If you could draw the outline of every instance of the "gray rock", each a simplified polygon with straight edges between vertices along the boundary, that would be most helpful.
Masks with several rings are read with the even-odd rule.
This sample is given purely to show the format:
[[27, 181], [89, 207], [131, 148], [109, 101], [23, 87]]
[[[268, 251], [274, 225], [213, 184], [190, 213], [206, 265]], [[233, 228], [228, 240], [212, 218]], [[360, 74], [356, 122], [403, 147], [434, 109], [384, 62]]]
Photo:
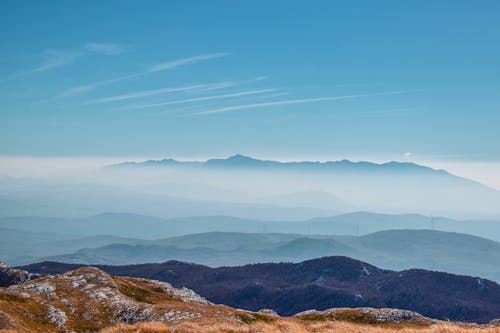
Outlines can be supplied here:
[[380, 323], [410, 323], [428, 325], [432, 324], [432, 319], [423, 316], [418, 313], [411, 311], [398, 309], [382, 308], [378, 309], [372, 308], [335, 308], [322, 311], [310, 310], [296, 314], [295, 317], [306, 319], [320, 319], [341, 320], [371, 324]]
[[10, 268], [3, 262], [0, 261], [0, 287], [8, 287], [14, 285], [20, 284], [40, 277], [43, 275], [38, 274], [34, 274], [23, 270]]

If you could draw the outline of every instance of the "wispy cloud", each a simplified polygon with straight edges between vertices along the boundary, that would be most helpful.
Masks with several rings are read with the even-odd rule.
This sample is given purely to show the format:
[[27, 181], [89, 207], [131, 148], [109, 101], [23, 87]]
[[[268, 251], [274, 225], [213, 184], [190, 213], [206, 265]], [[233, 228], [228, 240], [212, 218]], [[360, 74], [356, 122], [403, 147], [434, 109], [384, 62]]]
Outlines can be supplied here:
[[270, 98], [279, 97], [283, 96], [290, 95], [290, 92], [279, 92], [281, 93], [269, 94], [271, 95], [261, 96], [263, 97]]
[[166, 62], [157, 64], [149, 68], [147, 72], [151, 73], [152, 72], [157, 72], [172, 69], [181, 66], [193, 64], [203, 61], [220, 58], [225, 57], [231, 55], [231, 53], [214, 53], [210, 54], [202, 55], [191, 57], [178, 59], [171, 61]]
[[212, 100], [220, 99], [224, 99], [244, 96], [260, 94], [263, 94], [276, 91], [278, 89], [262, 89], [260, 90], [256, 90], [244, 91], [233, 93], [215, 95], [200, 97], [185, 99], [164, 102], [158, 103], [138, 105], [122, 108], [127, 110], [134, 109], [139, 109], [157, 107], [171, 105], [190, 103]]
[[204, 111], [194, 113], [194, 115], [206, 115], [227, 112], [235, 111], [239, 110], [260, 108], [283, 105], [301, 104], [308, 103], [313, 103], [346, 99], [350, 99], [366, 97], [401, 94], [408, 91], [395, 91], [393, 92], [365, 94], [348, 95], [340, 96], [325, 97], [313, 98], [293, 99], [277, 101], [257, 103], [238, 105], [225, 107]]
[[196, 90], [204, 91], [205, 90], [209, 90], [220, 89], [234, 86], [237, 83], [233, 82], [219, 82], [221, 83], [205, 84], [199, 84], [187, 86], [160, 88], [162, 89], [147, 90], [126, 94], [113, 96], [92, 100], [84, 104], [99, 104], [115, 102], [119, 102], [125, 100], [135, 99], [140, 98], [163, 94], [167, 94], [176, 92], [180, 92]]
[[96, 89], [97, 87], [112, 84], [118, 82], [135, 78], [154, 73], [169, 70], [181, 66], [192, 64], [203, 61], [213, 59], [224, 57], [230, 55], [230, 53], [214, 53], [212, 54], [200, 55], [195, 57], [183, 58], [167, 62], [157, 64], [144, 71], [122, 76], [116, 77], [111, 79], [99, 81], [86, 85], [72, 87], [62, 92], [61, 96], [69, 96], [81, 94]]
[[193, 85], [191, 86], [178, 87], [172, 88], [173, 87], [150, 90], [133, 93], [120, 95], [97, 99], [90, 101], [84, 104], [101, 104], [115, 102], [132, 99], [152, 96], [160, 94], [166, 94], [174, 92], [178, 92], [187, 91], [198, 89], [204, 85]]
[[111, 79], [98, 81], [90, 84], [77, 86], [69, 88], [62, 92], [60, 96], [64, 97], [78, 95], [91, 91], [99, 87], [99, 86], [103, 86], [114, 83], [130, 79], [144, 75], [144, 73], [135, 73], [137, 74], [132, 74], [113, 78]]
[[94, 87], [89, 85], [90, 86], [78, 86], [70, 88], [64, 91], [64, 92], [60, 95], [64, 97], [68, 96], [77, 95], [85, 93], [94, 89]]
[[79, 57], [83, 54], [80, 52], [64, 50], [48, 49], [43, 52], [43, 62], [36, 67], [29, 70], [24, 71], [12, 74], [2, 80], [6, 80], [24, 76], [31, 75], [37, 73], [44, 72], [48, 71], [71, 64]]
[[[96, 99], [90, 101], [84, 104], [100, 104], [104, 103], [117, 102], [125, 100], [147, 97], [162, 94], [166, 94], [174, 92], [179, 92], [192, 90], [205, 91], [215, 90], [219, 89], [228, 88], [250, 83], [259, 82], [268, 78], [265, 76], [261, 76], [243, 81], [226, 81], [214, 83], [202, 84], [197, 84], [188, 86], [176, 87], [171, 87], [149, 90], [147, 90], [120, 95], [113, 96]], [[81, 89], [85, 92], [86, 87], [82, 85]]]
[[[87, 43], [77, 50], [72, 50], [50, 49], [43, 51], [43, 56], [44, 60], [41, 64], [34, 68], [16, 73], [12, 74], [2, 80], [6, 80], [48, 71], [74, 63], [79, 58], [87, 52], [92, 52], [107, 55], [116, 55], [125, 52], [125, 47], [117, 44], [105, 43]], [[89, 87], [76, 87], [71, 89], [70, 94], [82, 93], [89, 90]]]
[[122, 45], [110, 43], [87, 43], [83, 45], [83, 48], [88, 51], [105, 55], [118, 55], [123, 53], [126, 52], [126, 47]]
[[73, 63], [77, 58], [81, 56], [81, 53], [77, 52], [57, 50], [45, 50], [45, 61], [39, 66], [28, 72], [33, 73], [46, 71], [67, 65]]

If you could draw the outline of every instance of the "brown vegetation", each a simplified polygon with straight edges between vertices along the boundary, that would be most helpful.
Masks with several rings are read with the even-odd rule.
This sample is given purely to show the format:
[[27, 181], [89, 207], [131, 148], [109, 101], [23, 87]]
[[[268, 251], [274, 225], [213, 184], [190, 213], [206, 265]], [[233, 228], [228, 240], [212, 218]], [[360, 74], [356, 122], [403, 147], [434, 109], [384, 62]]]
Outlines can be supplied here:
[[168, 326], [163, 323], [159, 322], [147, 322], [145, 323], [140, 323], [132, 325], [123, 324], [119, 324], [111, 327], [106, 328], [100, 331], [100, 333], [172, 333], [172, 330], [169, 329]]
[[412, 325], [401, 324], [397, 325], [368, 325], [337, 321], [307, 322], [296, 320], [289, 318], [281, 318], [271, 323], [259, 322], [247, 325], [237, 325], [225, 323], [204, 323], [204, 324], [185, 322], [171, 329], [166, 325], [162, 323], [144, 323], [132, 325], [121, 324], [104, 329], [99, 333], [337, 333], [391, 333], [395, 332], [404, 333], [495, 333], [500, 332], [500, 327], [489, 326], [467, 325], [443, 322], [425, 327], [416, 327]]

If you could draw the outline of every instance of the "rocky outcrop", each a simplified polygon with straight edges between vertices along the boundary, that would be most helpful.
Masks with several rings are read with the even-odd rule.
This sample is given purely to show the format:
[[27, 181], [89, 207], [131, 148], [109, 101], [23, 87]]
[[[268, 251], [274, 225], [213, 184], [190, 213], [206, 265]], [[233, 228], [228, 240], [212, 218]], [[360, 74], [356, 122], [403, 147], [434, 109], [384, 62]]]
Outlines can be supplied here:
[[10, 268], [3, 262], [0, 261], [0, 287], [7, 287], [13, 285], [19, 284], [37, 278], [41, 277], [43, 275], [31, 273], [23, 270]]
[[260, 313], [271, 315], [274, 316], [278, 316], [277, 312], [271, 309], [262, 309], [257, 312]]
[[409, 323], [421, 325], [428, 325], [433, 323], [434, 321], [415, 312], [406, 310], [383, 308], [379, 309], [371, 308], [336, 308], [323, 311], [309, 310], [296, 314], [295, 317], [307, 320], [335, 320], [369, 324], [396, 323]]
[[92, 331], [111, 324], [120, 322], [131, 323], [157, 321], [173, 323], [205, 317], [213, 310], [218, 310], [227, 317], [235, 321], [239, 319], [226, 310], [219, 310], [222, 306], [212, 305], [209, 301], [187, 288], [178, 289], [165, 282], [152, 280], [121, 277], [114, 277], [94, 267], [84, 267], [58, 275], [42, 277], [0, 289], [0, 329], [13, 327], [16, 321], [21, 328], [36, 326], [39, 332], [70, 332], [77, 328], [84, 327]]
[[494, 319], [489, 322], [489, 325], [494, 326], [499, 326], [500, 328], [500, 318], [498, 319]]

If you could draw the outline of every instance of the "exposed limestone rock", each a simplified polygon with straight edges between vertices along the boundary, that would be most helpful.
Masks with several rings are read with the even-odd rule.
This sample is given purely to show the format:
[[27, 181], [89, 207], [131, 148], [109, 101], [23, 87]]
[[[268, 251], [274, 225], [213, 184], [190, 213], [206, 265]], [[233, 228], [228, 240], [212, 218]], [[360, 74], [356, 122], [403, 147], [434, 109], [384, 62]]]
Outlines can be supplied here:
[[489, 324], [489, 325], [496, 326], [500, 326], [500, 317], [499, 319], [495, 319], [490, 321]]
[[34, 279], [41, 277], [43, 275], [30, 273], [26, 271], [18, 269], [9, 268], [5, 263], [0, 261], [0, 287], [8, 287], [14, 285], [20, 284], [28, 281]]
[[[152, 321], [161, 321], [173, 324], [179, 322], [203, 317], [207, 306], [213, 306], [211, 303], [191, 290], [186, 288], [177, 289], [167, 283], [153, 280], [114, 277], [94, 267], [84, 267], [76, 270], [53, 276], [48, 276], [9, 287], [0, 290], [0, 296], [6, 299], [10, 299], [17, 308], [24, 306], [23, 299], [29, 299], [29, 306], [38, 309], [45, 309], [45, 317], [54, 327], [53, 331], [61, 331], [68, 332], [76, 328], [67, 323], [84, 321], [86, 326], [90, 325], [96, 329], [107, 325], [121, 322], [131, 324]], [[0, 297], [0, 311], [6, 311], [5, 316], [0, 318], [4, 323], [10, 323], [12, 316], [25, 320], [37, 320], [39, 315], [34, 313], [28, 308], [23, 311], [18, 311], [2, 302]]]
[[91, 289], [94, 285], [107, 287], [109, 288], [116, 289], [118, 288], [110, 275], [94, 267], [90, 267], [85, 267], [75, 270], [64, 273], [60, 277], [69, 281], [74, 288], [81, 287], [85, 289]]
[[432, 324], [432, 319], [423, 316], [415, 312], [406, 310], [384, 308], [380, 309], [370, 308], [334, 308], [322, 311], [310, 310], [296, 314], [295, 317], [306, 319], [319, 319], [342, 320], [371, 324], [380, 323], [409, 323], [427, 325]]
[[192, 290], [184, 287], [179, 289], [180, 288], [174, 288], [170, 283], [155, 280], [151, 280], [141, 279], [155, 288], [159, 288], [169, 295], [175, 298], [182, 300], [183, 302], [204, 304], [206, 305], [213, 304], [203, 297], [199, 295]]
[[278, 316], [277, 312], [271, 309], [262, 309], [257, 312], [270, 315]]
[[52, 293], [56, 290], [54, 286], [49, 282], [45, 282], [41, 283], [32, 283], [22, 284], [20, 288], [24, 289], [22, 290], [30, 291], [38, 295], [41, 295], [45, 297], [50, 300], [51, 299], [55, 299], [54, 293]]
[[48, 308], [47, 313], [47, 317], [51, 322], [55, 324], [58, 329], [62, 328], [65, 323], [66, 323], [67, 319], [66, 313], [57, 308], [53, 306], [49, 305]]

